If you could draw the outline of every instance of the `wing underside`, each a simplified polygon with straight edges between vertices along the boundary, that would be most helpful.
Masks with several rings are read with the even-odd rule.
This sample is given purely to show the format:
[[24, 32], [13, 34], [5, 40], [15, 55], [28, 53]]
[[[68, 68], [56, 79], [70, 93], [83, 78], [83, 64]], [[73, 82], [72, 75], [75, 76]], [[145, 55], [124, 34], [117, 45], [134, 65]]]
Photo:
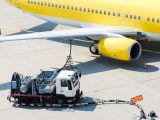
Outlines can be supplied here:
[[137, 30], [129, 28], [113, 27], [91, 27], [87, 28], [78, 28], [65, 30], [61, 30], [57, 31], [57, 30], [52, 31], [40, 32], [26, 34], [14, 35], [8, 36], [4, 36], [0, 37], [0, 41], [7, 41], [24, 40], [39, 39], [52, 38], [58, 38], [73, 37], [90, 36], [99, 36], [101, 38], [105, 37], [108, 38], [122, 38], [126, 36], [128, 37], [131, 36], [136, 36], [142, 34], [144, 34], [143, 33]]

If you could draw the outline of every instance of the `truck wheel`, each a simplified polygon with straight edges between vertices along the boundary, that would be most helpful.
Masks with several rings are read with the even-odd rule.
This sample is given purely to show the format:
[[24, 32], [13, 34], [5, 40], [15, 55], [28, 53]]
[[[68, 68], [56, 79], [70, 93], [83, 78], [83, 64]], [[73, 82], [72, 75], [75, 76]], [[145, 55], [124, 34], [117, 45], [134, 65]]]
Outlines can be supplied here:
[[26, 98], [18, 98], [18, 104], [24, 104], [28, 105], [29, 104], [29, 100]]
[[80, 100], [81, 96], [80, 90], [77, 90], [76, 95], [76, 99], [79, 100]]
[[64, 104], [65, 102], [64, 98], [60, 98], [57, 100], [58, 104]]

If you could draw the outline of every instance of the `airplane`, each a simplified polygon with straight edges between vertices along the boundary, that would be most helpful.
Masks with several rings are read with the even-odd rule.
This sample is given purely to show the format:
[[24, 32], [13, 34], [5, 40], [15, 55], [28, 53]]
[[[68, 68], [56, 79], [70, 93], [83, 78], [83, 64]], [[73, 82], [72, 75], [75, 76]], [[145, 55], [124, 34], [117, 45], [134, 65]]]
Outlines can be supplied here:
[[7, 41], [22, 40], [35, 39], [52, 38], [56, 38], [63, 37], [61, 38], [69, 37], [67, 38], [79, 37], [84, 36], [94, 42], [90, 47], [91, 54], [103, 55], [102, 56], [124, 61], [128, 61], [137, 60], [140, 58], [142, 50], [142, 46], [139, 41], [143, 40], [156, 41], [160, 41], [160, 18], [159, 13], [160, 9], [159, 4], [160, 6], [160, 0], [149, 1], [151, 0], [91, 0], [93, 1], [87, 0], [6, 0], [10, 5], [14, 6], [23, 11], [34, 16], [44, 20], [58, 24], [61, 24], [76, 27], [78, 27], [74, 29], [70, 29], [66, 30], [38, 32], [34, 33], [15, 35], [8, 36], [4, 36], [0, 37], [0, 41]]

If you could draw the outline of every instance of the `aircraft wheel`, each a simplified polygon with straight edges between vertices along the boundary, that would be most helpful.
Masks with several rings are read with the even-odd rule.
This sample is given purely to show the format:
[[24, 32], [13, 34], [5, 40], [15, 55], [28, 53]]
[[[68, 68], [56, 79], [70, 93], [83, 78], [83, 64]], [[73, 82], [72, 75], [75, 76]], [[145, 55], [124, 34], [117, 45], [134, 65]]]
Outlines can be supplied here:
[[99, 53], [98, 49], [97, 44], [92, 44], [90, 47], [90, 52], [93, 54], [98, 55]]

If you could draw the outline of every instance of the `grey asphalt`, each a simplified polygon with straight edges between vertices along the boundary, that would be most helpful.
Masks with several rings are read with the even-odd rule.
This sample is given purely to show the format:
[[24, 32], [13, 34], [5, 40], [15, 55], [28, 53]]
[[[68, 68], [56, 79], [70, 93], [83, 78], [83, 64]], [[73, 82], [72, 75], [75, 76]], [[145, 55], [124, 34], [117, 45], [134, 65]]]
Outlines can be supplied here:
[[[4, 42], [0, 42], [0, 116], [2, 120], [49, 120], [53, 119], [60, 120], [64, 119], [69, 120], [86, 120], [90, 119], [95, 120], [100, 119], [104, 120], [108, 119], [113, 120], [139, 120], [139, 110], [132, 106], [126, 105], [111, 105], [95, 106], [91, 106], [76, 108], [47, 108], [43, 107], [39, 108], [25, 107], [13, 107], [11, 102], [10, 104], [6, 98], [9, 93], [11, 77], [14, 71], [21, 73], [25, 75], [35, 75], [39, 73], [40, 69], [48, 70], [52, 68], [58, 68], [62, 67], [65, 62], [66, 57], [69, 53], [69, 41], [66, 39], [49, 39], [45, 40], [36, 40], [20, 41]], [[132, 97], [138, 95], [144, 95], [144, 100], [139, 103], [144, 109], [147, 114], [152, 110], [156, 111], [157, 115], [160, 115], [160, 54], [156, 53], [144, 52], [139, 60], [130, 62], [124, 62], [98, 56], [93, 55], [89, 52], [89, 48], [90, 43], [83, 42], [79, 41], [74, 41], [73, 44], [73, 53], [72, 53], [74, 62], [79, 68], [82, 71], [81, 88], [84, 92], [85, 96], [92, 98], [111, 99], [121, 99], [128, 100]], [[43, 31], [52, 30], [69, 29], [70, 27], [58, 25], [41, 20], [23, 12], [9, 5], [2, 0], [0, 2], [0, 27], [2, 31], [2, 35], [9, 35]], [[144, 69], [144, 62], [147, 62], [149, 66], [147, 69]], [[86, 39], [84, 38], [78, 38], [81, 39]], [[155, 118], [157, 120], [160, 118]]]

